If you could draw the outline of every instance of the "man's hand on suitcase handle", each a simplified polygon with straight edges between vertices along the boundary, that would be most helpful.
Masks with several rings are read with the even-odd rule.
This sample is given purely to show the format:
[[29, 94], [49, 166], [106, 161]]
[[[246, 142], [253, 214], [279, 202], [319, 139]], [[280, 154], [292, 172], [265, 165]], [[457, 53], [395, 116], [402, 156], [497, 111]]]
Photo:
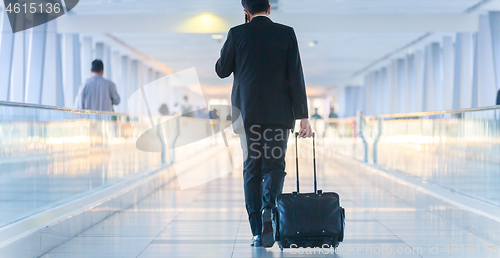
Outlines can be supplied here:
[[305, 119], [301, 119], [300, 126], [299, 137], [304, 138], [310, 138], [312, 135], [313, 134], [311, 126], [308, 118], [303, 118]]

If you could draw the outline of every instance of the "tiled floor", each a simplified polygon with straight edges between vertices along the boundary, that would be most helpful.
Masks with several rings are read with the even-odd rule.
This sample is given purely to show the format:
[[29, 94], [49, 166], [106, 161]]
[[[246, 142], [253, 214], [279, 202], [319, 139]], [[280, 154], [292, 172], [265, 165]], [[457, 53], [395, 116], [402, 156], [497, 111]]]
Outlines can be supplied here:
[[[261, 257], [425, 257], [500, 257], [490, 253], [499, 249], [492, 241], [476, 235], [471, 231], [444, 218], [433, 211], [438, 208], [421, 193], [414, 191], [413, 201], [403, 200], [392, 192], [393, 184], [381, 185], [372, 183], [369, 173], [362, 171], [354, 171], [340, 162], [318, 160], [319, 188], [325, 191], [337, 191], [341, 197], [341, 204], [345, 207], [347, 219], [345, 240], [336, 251], [332, 249], [317, 250], [305, 249], [285, 250], [282, 254], [276, 245], [271, 249], [254, 248], [249, 245], [251, 236], [244, 205], [241, 169], [200, 187], [181, 191], [176, 180], [156, 192], [145, 200], [128, 210], [121, 212], [86, 231], [45, 255], [44, 258], [62, 257]], [[303, 191], [312, 190], [312, 175], [311, 164], [304, 161], [301, 165], [301, 182]], [[290, 193], [295, 187], [294, 160], [290, 158], [285, 191]]]

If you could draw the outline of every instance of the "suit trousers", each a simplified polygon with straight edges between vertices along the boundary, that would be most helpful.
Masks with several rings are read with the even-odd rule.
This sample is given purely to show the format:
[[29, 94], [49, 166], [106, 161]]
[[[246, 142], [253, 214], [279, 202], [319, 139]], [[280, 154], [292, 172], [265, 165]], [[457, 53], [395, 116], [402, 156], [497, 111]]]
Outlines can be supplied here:
[[260, 235], [262, 227], [261, 212], [264, 208], [275, 209], [275, 201], [277, 197], [282, 191], [286, 174], [285, 169], [285, 157], [290, 129], [280, 125], [253, 125], [249, 126], [245, 126], [245, 137], [240, 136], [244, 157], [244, 165], [243, 174], [244, 180], [245, 202], [251, 228], [253, 235]]

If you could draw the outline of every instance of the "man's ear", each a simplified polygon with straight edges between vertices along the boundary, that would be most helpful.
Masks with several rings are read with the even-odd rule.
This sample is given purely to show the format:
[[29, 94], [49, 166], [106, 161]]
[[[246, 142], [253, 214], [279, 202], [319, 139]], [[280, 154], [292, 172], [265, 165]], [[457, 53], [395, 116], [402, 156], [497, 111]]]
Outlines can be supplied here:
[[249, 12], [250, 11], [245, 10], [244, 11], [247, 16], [249, 20], [251, 16]]
[[267, 13], [268, 13], [269, 16], [271, 13], [271, 5], [269, 5]]

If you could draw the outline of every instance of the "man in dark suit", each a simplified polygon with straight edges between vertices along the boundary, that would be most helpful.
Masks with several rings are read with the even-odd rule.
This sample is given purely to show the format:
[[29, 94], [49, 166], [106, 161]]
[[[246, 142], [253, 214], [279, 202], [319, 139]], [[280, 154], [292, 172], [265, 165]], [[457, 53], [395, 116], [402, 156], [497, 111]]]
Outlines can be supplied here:
[[496, 105], [500, 105], [500, 89], [497, 94], [497, 96]]
[[[221, 51], [221, 56], [216, 65], [216, 71], [219, 77], [225, 78], [234, 73], [234, 81], [232, 91], [232, 105], [240, 110], [246, 137], [242, 137], [242, 146], [245, 157], [244, 168], [244, 182], [246, 207], [253, 235], [252, 245], [257, 246], [271, 247], [274, 243], [271, 215], [275, 206], [275, 199], [282, 191], [285, 175], [285, 156], [290, 128], [294, 129], [296, 120], [301, 120], [299, 133], [301, 137], [312, 137], [312, 132], [308, 118], [307, 99], [303, 74], [297, 41], [293, 28], [275, 23], [268, 18], [271, 8], [268, 0], [241, 0], [248, 23], [233, 28], [228, 32], [227, 39]], [[237, 120], [237, 116], [233, 115], [233, 122]]]

